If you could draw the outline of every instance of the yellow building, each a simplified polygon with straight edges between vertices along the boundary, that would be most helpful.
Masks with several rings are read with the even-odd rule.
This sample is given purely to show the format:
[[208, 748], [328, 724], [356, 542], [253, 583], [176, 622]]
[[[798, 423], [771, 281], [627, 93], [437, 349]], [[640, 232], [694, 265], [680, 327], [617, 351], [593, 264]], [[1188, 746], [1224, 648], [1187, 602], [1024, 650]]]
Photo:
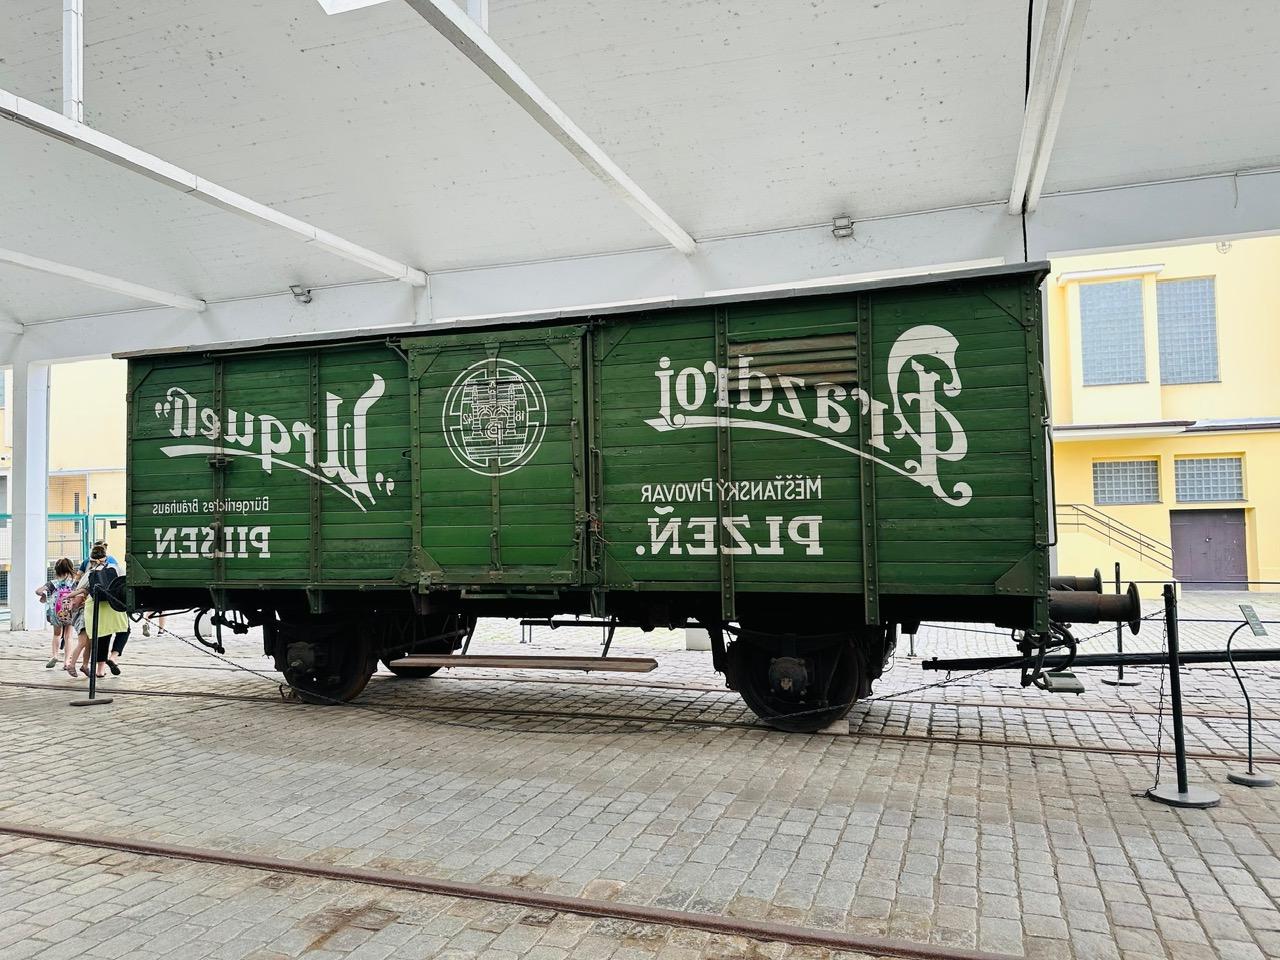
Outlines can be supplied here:
[[[123, 545], [123, 527], [113, 523], [125, 510], [126, 362], [105, 359], [52, 365], [50, 372], [48, 510], [50, 514], [90, 515], [98, 518], [89, 534]], [[80, 556], [83, 542], [81, 522], [70, 520], [50, 521], [50, 553]], [[10, 444], [11, 386], [5, 377], [3, 435], [0, 439], [0, 500], [8, 511], [8, 476], [12, 461]]]
[[1280, 238], [1257, 238], [1056, 259], [1044, 292], [1048, 308], [1059, 569], [1068, 573], [1100, 566], [1108, 579], [1118, 561], [1125, 579], [1160, 581], [1176, 575], [1189, 590], [1243, 588], [1245, 580], [1280, 580], [1280, 375]]
[[119, 360], [105, 359], [54, 365], [50, 373], [49, 513], [123, 514], [125, 507], [125, 476], [127, 363]]

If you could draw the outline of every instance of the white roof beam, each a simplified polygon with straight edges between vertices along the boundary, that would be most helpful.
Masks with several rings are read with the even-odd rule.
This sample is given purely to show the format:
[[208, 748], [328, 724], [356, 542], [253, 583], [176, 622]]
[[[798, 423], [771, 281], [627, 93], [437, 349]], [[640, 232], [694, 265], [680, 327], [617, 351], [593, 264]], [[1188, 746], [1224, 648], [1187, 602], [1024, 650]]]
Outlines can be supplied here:
[[[326, 13], [332, 15], [382, 4], [388, 0], [317, 0]], [[489, 26], [489, 0], [455, 0], [459, 5], [465, 8], [467, 14], [487, 33]]]
[[388, 0], [317, 0], [326, 13], [330, 15], [338, 14], [381, 4]]
[[1013, 181], [1009, 201], [1009, 213], [1014, 216], [1023, 213], [1023, 204], [1050, 97], [1050, 88], [1058, 57], [1058, 44], [1063, 12], [1070, 0], [1045, 0], [1039, 38], [1031, 68], [1032, 72], [1025, 103]]
[[1032, 74], [1025, 105], [1008, 211], [1014, 216], [1033, 210], [1039, 199], [1061, 116], [1070, 79], [1078, 54], [1090, 0], [1045, 0], [1040, 32], [1032, 67]]
[[1039, 202], [1064, 107], [1068, 88], [1079, 52], [1091, 0], [1076, 0], [1067, 18], [1057, 72], [1054, 78], [1051, 97], [1027, 196], [1026, 208], [1029, 212], [1035, 210]]
[[394, 279], [416, 286], [426, 286], [426, 274], [421, 270], [353, 243], [209, 181], [86, 125], [0, 89], [0, 117], [16, 122], [46, 136], [62, 141], [170, 188], [243, 217], [283, 229], [338, 256]]
[[480, 69], [535, 121], [573, 155], [583, 166], [629, 206], [673, 247], [687, 255], [696, 250], [695, 240], [544, 93], [501, 47], [453, 0], [404, 0], [407, 4]]
[[94, 287], [143, 301], [199, 312], [203, 312], [207, 306], [203, 300], [172, 293], [81, 268], [56, 262], [14, 251], [0, 248], [0, 262], [81, 282]]

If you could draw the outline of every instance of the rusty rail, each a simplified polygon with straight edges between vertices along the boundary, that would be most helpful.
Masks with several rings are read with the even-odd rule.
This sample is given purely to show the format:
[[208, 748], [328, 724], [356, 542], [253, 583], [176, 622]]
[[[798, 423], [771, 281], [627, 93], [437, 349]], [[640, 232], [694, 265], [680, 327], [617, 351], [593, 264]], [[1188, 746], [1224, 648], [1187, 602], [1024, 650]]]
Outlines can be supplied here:
[[88, 834], [0, 822], [0, 834], [54, 843], [93, 847], [138, 855], [220, 865], [251, 870], [378, 886], [431, 895], [492, 902], [565, 913], [704, 931], [717, 934], [912, 960], [1016, 960], [1011, 955], [913, 942], [791, 924], [548, 893], [523, 888], [434, 879], [390, 871], [342, 866], [318, 862], [107, 836], [99, 833]]

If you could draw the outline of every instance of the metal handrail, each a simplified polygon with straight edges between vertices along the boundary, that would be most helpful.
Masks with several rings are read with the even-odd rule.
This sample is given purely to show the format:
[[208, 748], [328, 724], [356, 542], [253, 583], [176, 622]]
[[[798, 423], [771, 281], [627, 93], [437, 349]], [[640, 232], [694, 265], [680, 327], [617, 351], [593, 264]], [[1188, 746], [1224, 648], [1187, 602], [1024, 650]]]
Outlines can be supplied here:
[[1085, 504], [1075, 503], [1068, 504], [1058, 504], [1073, 509], [1105, 523], [1110, 527], [1117, 528], [1136, 539], [1140, 539], [1151, 545], [1162, 549], [1172, 555], [1172, 547], [1151, 537], [1140, 530], [1119, 520], [1103, 511]]
[[1144, 560], [1151, 560], [1171, 569], [1172, 555], [1161, 543], [1145, 538], [1135, 536], [1117, 527], [1101, 522], [1082, 513], [1076, 513], [1073, 517], [1065, 518], [1059, 517], [1059, 523], [1085, 529], [1112, 543], [1125, 547], [1136, 553]]
[[[1135, 553], [1142, 559], [1160, 566], [1172, 572], [1173, 568], [1173, 553], [1171, 545], [1160, 542], [1136, 529], [1113, 518], [1107, 514], [1082, 504], [1067, 503], [1055, 505], [1058, 523], [1082, 528]], [[1060, 514], [1065, 511], [1069, 515], [1064, 519]]]
[[1171, 572], [1173, 567], [1172, 553], [1167, 546], [1149, 538], [1134, 535], [1118, 527], [1096, 519], [1081, 511], [1073, 511], [1070, 517], [1058, 516], [1059, 524], [1085, 530], [1108, 542], [1129, 550], [1145, 561], [1150, 561]]

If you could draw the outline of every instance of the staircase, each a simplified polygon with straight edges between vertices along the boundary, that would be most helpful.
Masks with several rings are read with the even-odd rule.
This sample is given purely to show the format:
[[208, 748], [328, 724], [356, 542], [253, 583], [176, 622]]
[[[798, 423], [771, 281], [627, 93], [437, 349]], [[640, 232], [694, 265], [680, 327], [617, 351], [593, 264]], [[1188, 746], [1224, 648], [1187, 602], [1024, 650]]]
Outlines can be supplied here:
[[1128, 551], [1145, 562], [1173, 573], [1173, 553], [1171, 545], [1154, 539], [1133, 527], [1119, 521], [1100, 510], [1083, 504], [1056, 504], [1056, 521], [1059, 531], [1086, 532], [1111, 545]]

